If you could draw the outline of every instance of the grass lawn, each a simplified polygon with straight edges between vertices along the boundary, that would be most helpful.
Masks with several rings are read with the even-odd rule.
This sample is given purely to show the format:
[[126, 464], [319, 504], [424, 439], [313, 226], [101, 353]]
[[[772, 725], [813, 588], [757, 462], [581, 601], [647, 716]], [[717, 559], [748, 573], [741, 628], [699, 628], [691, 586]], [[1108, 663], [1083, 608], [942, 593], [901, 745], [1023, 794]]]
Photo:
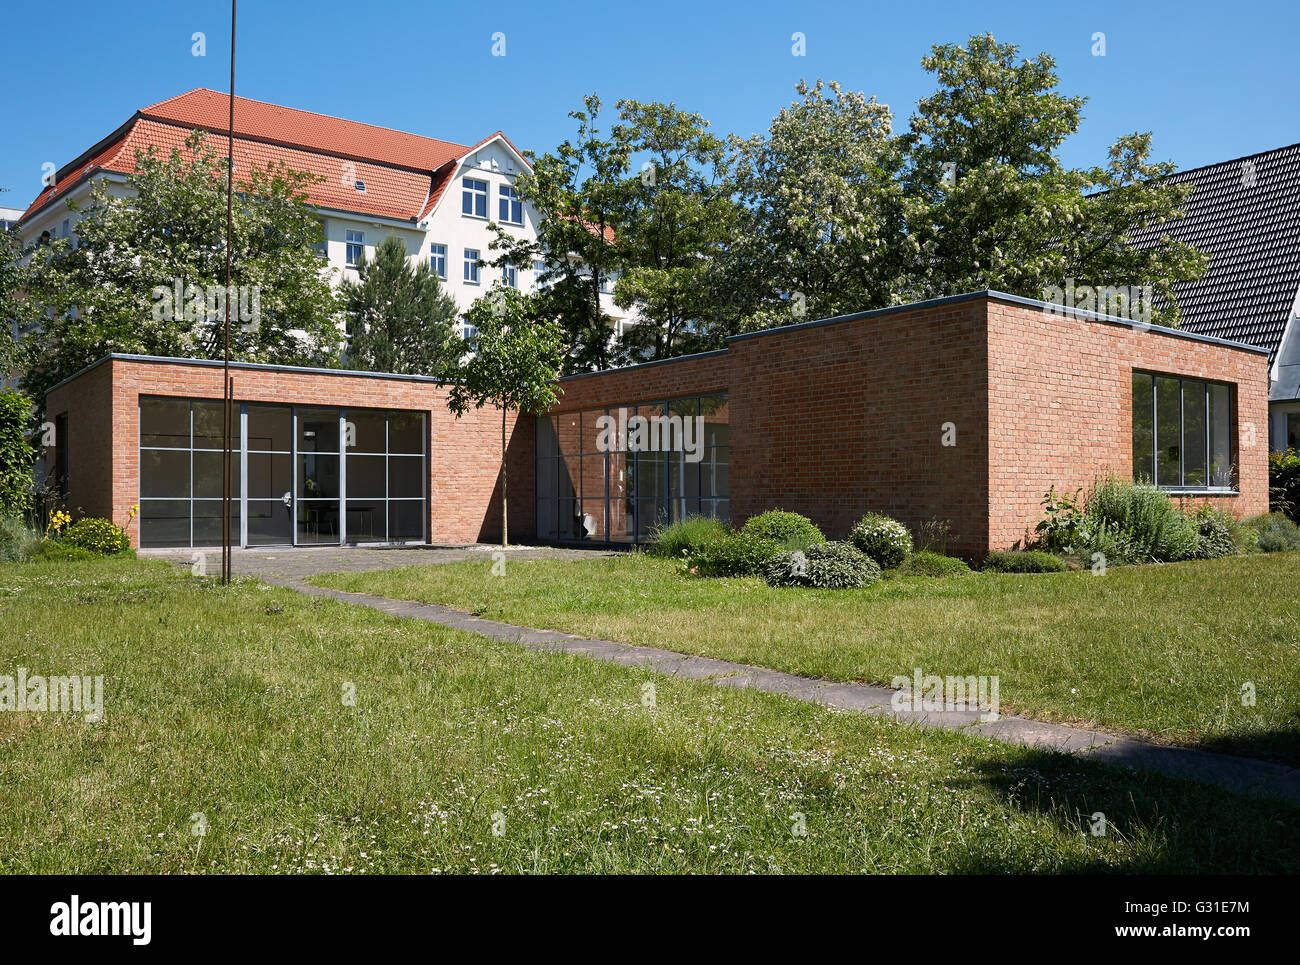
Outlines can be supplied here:
[[[752, 692], [727, 690], [573, 656], [549, 654], [251, 582], [224, 588], [158, 561], [0, 564], [0, 673], [105, 675], [104, 720], [93, 724], [73, 714], [0, 712], [0, 872], [645, 872], [1300, 871], [1299, 809], [942, 731], [923, 731]], [[622, 560], [568, 574], [593, 576], [597, 602], [625, 576], [647, 578], [646, 598], [654, 597], [660, 570], [645, 561]], [[510, 564], [515, 580], [549, 580], [559, 571]], [[1086, 835], [1088, 817], [1099, 810], [1108, 818], [1105, 836]], [[473, 569], [437, 569], [452, 580], [472, 578]]]
[[[639, 555], [571, 562], [507, 561], [505, 575], [494, 577], [487, 561], [320, 577], [321, 585], [456, 606], [515, 623], [723, 658], [822, 678], [886, 683], [919, 667], [927, 674], [999, 676], [1002, 711], [1142, 733], [1152, 739], [1300, 763], [1300, 554], [1288, 553], [1166, 565], [1113, 568], [1100, 577], [1088, 572], [1021, 575], [986, 573], [943, 579], [912, 577], [887, 580], [863, 590], [772, 589], [758, 579], [702, 579], [680, 575], [680, 564]], [[1241, 687], [1254, 685], [1255, 706], [1243, 706]]]

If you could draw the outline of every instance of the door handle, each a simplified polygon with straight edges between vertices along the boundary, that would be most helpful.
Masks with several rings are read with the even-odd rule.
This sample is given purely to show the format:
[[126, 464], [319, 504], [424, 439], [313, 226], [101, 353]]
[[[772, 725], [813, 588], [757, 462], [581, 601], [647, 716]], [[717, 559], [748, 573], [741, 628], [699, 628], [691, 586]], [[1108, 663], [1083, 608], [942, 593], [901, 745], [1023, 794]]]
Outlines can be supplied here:
[[286, 507], [286, 508], [291, 507], [292, 496], [291, 492], [287, 491], [282, 495], [281, 500]]

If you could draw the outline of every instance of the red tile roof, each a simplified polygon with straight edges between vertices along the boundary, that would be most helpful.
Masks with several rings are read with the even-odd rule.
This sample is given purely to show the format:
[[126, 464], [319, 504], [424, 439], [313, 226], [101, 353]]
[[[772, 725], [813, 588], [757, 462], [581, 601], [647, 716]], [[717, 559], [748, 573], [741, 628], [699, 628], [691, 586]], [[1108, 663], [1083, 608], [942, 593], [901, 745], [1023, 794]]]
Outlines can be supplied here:
[[[235, 98], [235, 156], [236, 176], [254, 164], [261, 167], [273, 161], [323, 176], [326, 180], [309, 188], [308, 201], [314, 205], [412, 221], [428, 215], [454, 175], [454, 163], [497, 136], [510, 143], [499, 131], [473, 147], [239, 97]], [[54, 186], [45, 188], [26, 210], [25, 219], [96, 170], [130, 174], [136, 170], [135, 151], [152, 145], [163, 155], [182, 145], [191, 129], [204, 129], [216, 135], [209, 142], [216, 154], [224, 156], [229, 104], [226, 94], [200, 88], [143, 108], [115, 133], [59, 172]], [[364, 181], [366, 193], [356, 191], [355, 180]]]

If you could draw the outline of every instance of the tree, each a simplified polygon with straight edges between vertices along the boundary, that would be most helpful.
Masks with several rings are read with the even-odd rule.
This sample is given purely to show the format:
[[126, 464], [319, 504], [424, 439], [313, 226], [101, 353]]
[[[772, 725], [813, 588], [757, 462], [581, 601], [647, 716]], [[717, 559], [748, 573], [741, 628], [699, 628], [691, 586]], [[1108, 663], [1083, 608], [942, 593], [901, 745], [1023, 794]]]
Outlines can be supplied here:
[[[77, 225], [75, 246], [62, 238], [31, 250], [29, 320], [42, 328], [24, 341], [22, 386], [38, 399], [54, 383], [112, 351], [213, 359], [222, 357], [225, 289], [226, 162], [208, 147], [204, 133], [195, 130], [181, 148], [162, 159], [152, 150], [136, 153], [137, 170], [128, 180], [132, 198], [110, 197], [104, 181], [96, 182], [84, 216]], [[305, 187], [317, 178], [278, 164], [238, 173], [233, 218], [231, 324], [232, 357], [242, 360], [286, 364], [336, 365], [341, 345], [337, 298], [329, 283], [327, 266], [316, 248], [322, 238], [321, 224], [306, 200]]]
[[575, 140], [564, 140], [554, 152], [537, 156], [528, 151], [533, 170], [516, 178], [515, 191], [539, 214], [536, 242], [517, 238], [493, 223], [496, 236], [491, 249], [499, 253], [492, 265], [540, 265], [537, 294], [540, 313], [562, 325], [566, 344], [564, 366], [566, 373], [612, 368], [615, 356], [611, 349], [610, 320], [601, 307], [601, 291], [611, 286], [622, 265], [615, 230], [629, 164], [628, 147], [617, 138], [605, 134], [599, 126], [600, 99], [591, 94], [584, 99], [584, 108], [568, 114], [579, 123]]
[[465, 347], [453, 328], [459, 313], [455, 299], [441, 289], [438, 277], [425, 259], [413, 266], [402, 239], [390, 235], [377, 247], [373, 260], [362, 257], [357, 266], [358, 280], [343, 283], [342, 299], [351, 328], [348, 365], [371, 371], [411, 374], [441, 373], [460, 358]]
[[712, 266], [732, 234], [737, 213], [724, 141], [711, 133], [709, 122], [699, 114], [682, 111], [673, 105], [622, 100], [618, 103], [620, 122], [614, 134], [633, 158], [646, 157], [635, 176], [624, 179], [614, 232], [621, 261], [621, 276], [614, 289], [615, 303], [626, 309], [635, 306], [643, 321], [629, 330], [624, 345], [625, 362], [664, 358], [720, 346], [727, 332], [714, 326], [716, 316]]
[[721, 263], [720, 276], [730, 288], [730, 300], [745, 314], [759, 316], [758, 326], [787, 324], [802, 317], [826, 317], [889, 304], [917, 253], [906, 232], [903, 191], [898, 178], [903, 162], [902, 143], [892, 135], [892, 112], [874, 99], [819, 80], [811, 87], [801, 81], [795, 89], [801, 98], [779, 112], [765, 136], [731, 140], [738, 196], [744, 207], [738, 230]]
[[559, 400], [560, 390], [556, 384], [563, 356], [564, 332], [558, 324], [537, 314], [534, 299], [500, 283], [471, 306], [466, 321], [478, 330], [472, 341], [473, 353], [450, 375], [453, 382], [447, 405], [458, 419], [470, 409], [492, 404], [501, 410], [502, 547], [508, 543], [507, 484], [507, 418], [509, 413], [541, 415]]
[[[708, 121], [671, 104], [618, 101], [618, 122], [605, 134], [598, 125], [601, 101], [593, 95], [584, 99], [584, 109], [569, 114], [579, 122], [576, 141], [564, 141], [555, 152], [532, 158], [533, 171], [517, 179], [516, 190], [541, 216], [536, 243], [519, 240], [498, 227], [494, 265], [541, 263], [541, 299], [546, 314], [562, 323], [567, 337], [566, 371], [608, 368], [614, 364], [661, 358], [718, 345], [726, 333], [716, 330], [712, 264], [731, 234], [736, 213], [726, 160], [725, 143], [709, 131]], [[644, 323], [631, 328], [620, 345], [611, 345], [610, 321], [601, 308], [601, 290], [612, 288], [613, 302], [624, 309], [635, 307]]]
[[1054, 59], [1045, 53], [1020, 61], [1015, 44], [999, 44], [988, 34], [971, 38], [965, 46], [937, 45], [921, 64], [938, 78], [939, 90], [920, 101], [911, 121], [904, 186], [909, 201], [908, 236], [919, 250], [910, 281], [898, 286], [926, 298], [989, 287], [1031, 297], [1072, 280], [1092, 286], [1153, 286], [1162, 299], [1156, 321], [1177, 324], [1172, 284], [1203, 274], [1208, 260], [1191, 246], [1164, 238], [1147, 247], [1133, 244], [1134, 234], [1182, 216], [1190, 187], [1164, 181], [1174, 165], [1149, 163], [1150, 133], [1129, 135], [1115, 142], [1107, 165], [1083, 169], [1064, 168], [1057, 153], [1064, 139], [1078, 130], [1085, 98], [1060, 95]]
[[0, 518], [20, 517], [31, 508], [33, 500], [33, 488], [32, 467], [37, 453], [26, 437], [33, 406], [29, 399], [11, 390], [0, 391]]

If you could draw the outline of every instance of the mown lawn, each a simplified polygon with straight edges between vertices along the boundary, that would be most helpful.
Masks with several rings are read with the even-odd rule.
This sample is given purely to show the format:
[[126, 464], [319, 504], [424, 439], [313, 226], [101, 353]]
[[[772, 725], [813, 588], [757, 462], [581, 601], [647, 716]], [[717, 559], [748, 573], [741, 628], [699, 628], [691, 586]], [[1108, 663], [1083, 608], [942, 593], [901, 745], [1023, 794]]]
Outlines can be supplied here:
[[[469, 563], [320, 577], [320, 585], [451, 605], [516, 623], [724, 658], [822, 678], [887, 683], [920, 667], [925, 674], [998, 676], [1003, 711], [1140, 733], [1154, 739], [1300, 764], [1300, 553], [1246, 556], [1193, 563], [1114, 568], [1100, 576], [1087, 572], [1021, 575], [986, 573], [944, 579], [896, 578], [862, 590], [772, 589], [757, 579], [705, 579], [682, 576], [680, 564], [639, 555], [569, 562], [507, 561], [504, 575], [493, 576], [490, 563]], [[1253, 686], [1254, 706], [1242, 702], [1244, 686]]]
[[[0, 712], [0, 872], [824, 872], [1297, 871], [1297, 809], [947, 732], [923, 731], [747, 691], [734, 691], [571, 656], [543, 653], [248, 581], [225, 589], [159, 562], [115, 561], [0, 565], [0, 673], [105, 675], [104, 719], [94, 724], [72, 714]], [[1084, 833], [1098, 810], [1108, 819], [1104, 837]], [[644, 563], [619, 561], [624, 573], [654, 574]]]

